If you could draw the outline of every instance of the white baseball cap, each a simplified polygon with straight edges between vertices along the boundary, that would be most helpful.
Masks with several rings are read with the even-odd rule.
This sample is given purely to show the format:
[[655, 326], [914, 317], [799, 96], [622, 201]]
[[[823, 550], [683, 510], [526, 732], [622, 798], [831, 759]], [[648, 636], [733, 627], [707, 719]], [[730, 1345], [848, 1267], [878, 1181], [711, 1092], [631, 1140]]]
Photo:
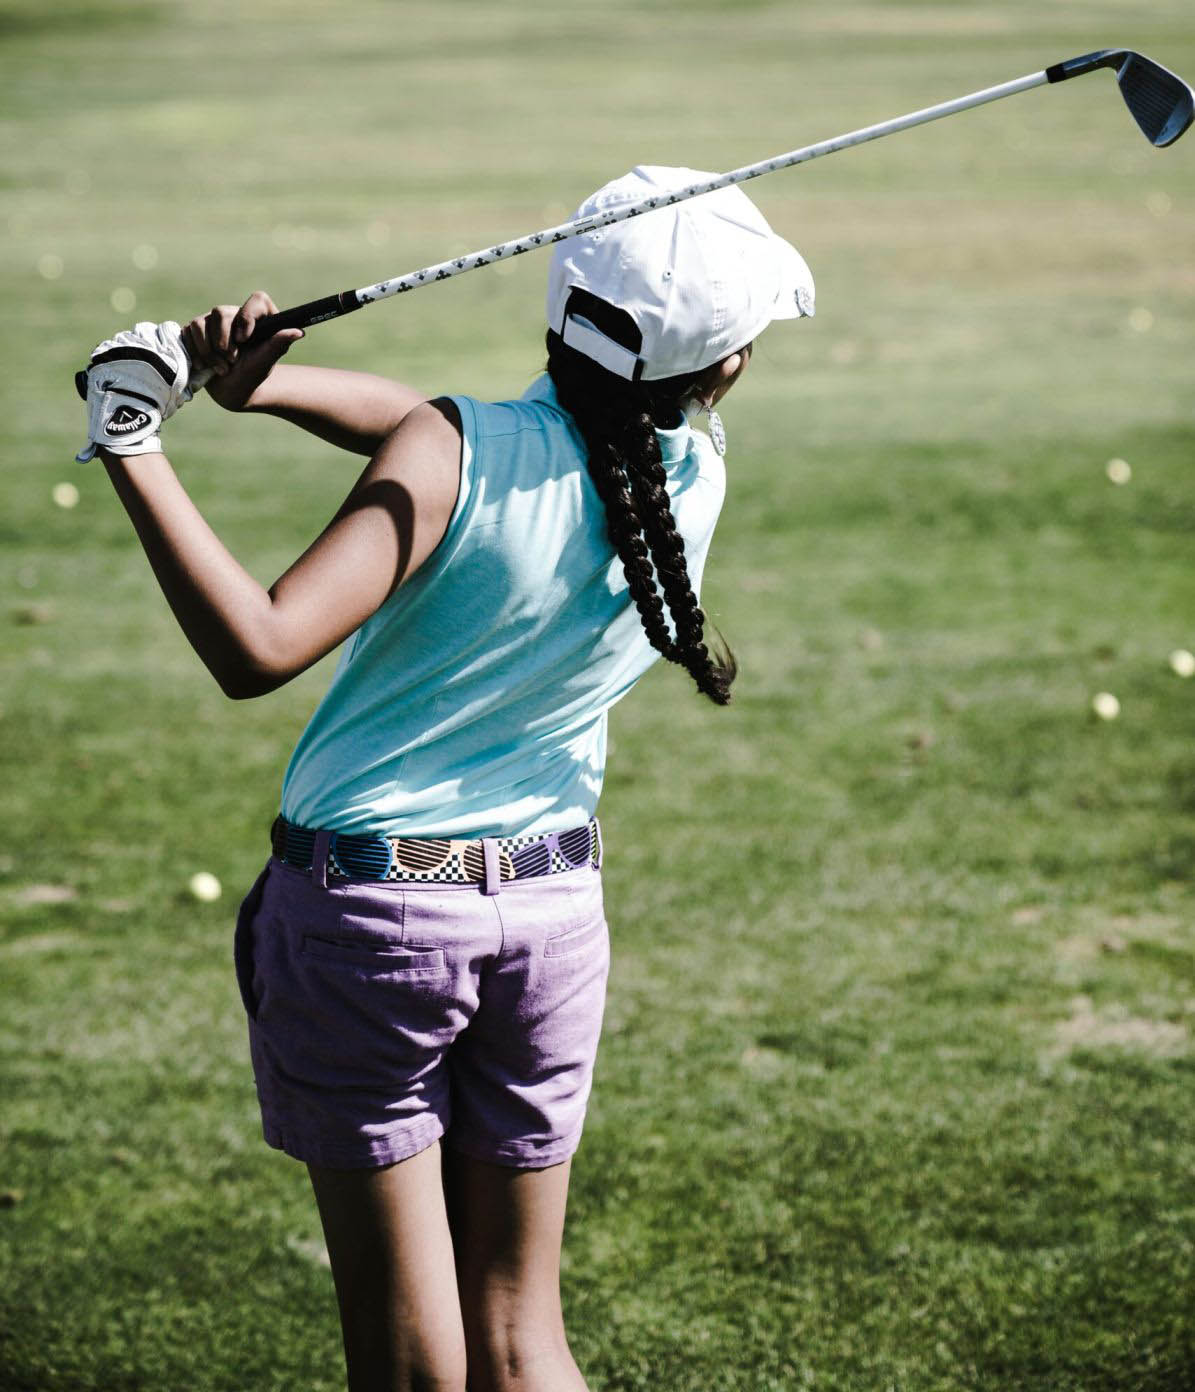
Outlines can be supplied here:
[[[548, 324], [568, 345], [625, 379], [656, 380], [702, 370], [748, 344], [773, 320], [813, 316], [816, 294], [810, 269], [796, 248], [774, 233], [763, 216], [738, 186], [730, 186], [562, 241], [555, 247], [549, 274], [547, 309]], [[683, 168], [641, 166], [602, 187], [579, 207], [573, 218], [601, 213], [663, 193], [679, 191], [719, 176]], [[568, 304], [573, 289], [581, 289], [631, 315], [643, 338], [638, 353], [612, 340]]]

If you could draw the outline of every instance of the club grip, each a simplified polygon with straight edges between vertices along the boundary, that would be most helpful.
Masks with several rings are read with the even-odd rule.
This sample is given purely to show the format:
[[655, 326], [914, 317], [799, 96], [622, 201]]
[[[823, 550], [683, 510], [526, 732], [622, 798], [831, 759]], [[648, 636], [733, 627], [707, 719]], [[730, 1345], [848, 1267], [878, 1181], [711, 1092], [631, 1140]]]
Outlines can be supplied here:
[[318, 323], [350, 313], [362, 307], [355, 290], [348, 290], [266, 316], [257, 322], [249, 343], [258, 344], [282, 329], [295, 328], [306, 328]]

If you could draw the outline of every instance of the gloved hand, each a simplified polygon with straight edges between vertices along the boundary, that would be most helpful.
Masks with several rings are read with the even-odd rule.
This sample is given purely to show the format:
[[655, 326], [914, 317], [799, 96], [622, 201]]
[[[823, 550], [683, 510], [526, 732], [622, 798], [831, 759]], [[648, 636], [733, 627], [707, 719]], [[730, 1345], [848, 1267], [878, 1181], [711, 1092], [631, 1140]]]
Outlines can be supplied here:
[[91, 460], [99, 447], [117, 455], [137, 455], [161, 450], [160, 425], [192, 397], [190, 360], [182, 342], [180, 325], [172, 320], [157, 324], [145, 321], [96, 346], [87, 368], [76, 374], [76, 388], [88, 407], [88, 442], [75, 457], [80, 462]]

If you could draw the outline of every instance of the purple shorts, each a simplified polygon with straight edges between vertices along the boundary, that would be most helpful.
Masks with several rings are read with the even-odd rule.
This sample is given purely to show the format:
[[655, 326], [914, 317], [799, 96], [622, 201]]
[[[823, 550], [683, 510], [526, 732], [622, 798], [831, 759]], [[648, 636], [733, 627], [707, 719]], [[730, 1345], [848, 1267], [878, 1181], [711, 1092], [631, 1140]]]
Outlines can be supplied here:
[[502, 884], [497, 895], [470, 884], [333, 881], [324, 888], [307, 872], [271, 859], [241, 906], [234, 937], [237, 978], [248, 1018], [251, 1054], [267, 1143], [304, 1162], [328, 1168], [373, 1168], [409, 1157], [440, 1139], [471, 1156], [513, 1167], [539, 1168], [565, 1160], [579, 1145], [603, 1014], [610, 951], [598, 869], [589, 867]]

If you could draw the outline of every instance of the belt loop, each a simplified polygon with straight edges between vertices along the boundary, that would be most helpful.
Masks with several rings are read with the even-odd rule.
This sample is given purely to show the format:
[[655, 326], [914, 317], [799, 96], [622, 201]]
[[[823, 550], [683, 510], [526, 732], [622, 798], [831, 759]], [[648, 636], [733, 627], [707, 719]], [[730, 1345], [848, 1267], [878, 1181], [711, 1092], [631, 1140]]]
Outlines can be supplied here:
[[596, 817], [592, 821], [593, 832], [595, 847], [595, 854], [592, 860], [594, 870], [600, 871], [602, 867], [604, 852], [600, 823]]
[[499, 849], [498, 842], [492, 838], [483, 838], [482, 843], [485, 879], [482, 891], [484, 895], [493, 896], [500, 892], [500, 880]]
[[313, 883], [320, 889], [327, 889], [327, 871], [329, 851], [332, 833], [327, 830], [320, 830], [316, 832], [312, 857], [311, 875]]

